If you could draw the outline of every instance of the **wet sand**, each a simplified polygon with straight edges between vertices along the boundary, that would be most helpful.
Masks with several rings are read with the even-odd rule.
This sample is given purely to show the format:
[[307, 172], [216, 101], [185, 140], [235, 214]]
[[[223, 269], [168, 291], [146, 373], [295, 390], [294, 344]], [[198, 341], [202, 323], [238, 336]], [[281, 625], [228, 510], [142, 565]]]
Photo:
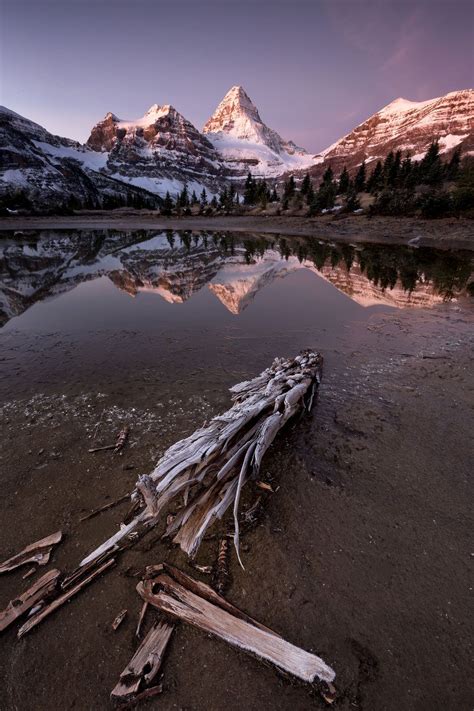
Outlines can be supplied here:
[[[248, 485], [244, 505], [263, 495], [263, 512], [259, 525], [243, 537], [244, 572], [232, 557], [228, 599], [291, 641], [322, 656], [337, 671], [338, 708], [347, 711], [438, 711], [471, 709], [470, 678], [469, 531], [472, 525], [471, 486], [473, 378], [473, 318], [467, 301], [423, 310], [374, 314], [366, 323], [345, 327], [325, 353], [325, 375], [313, 415], [287, 431], [265, 458], [262, 475], [277, 492], [265, 494]], [[132, 352], [120, 352], [126, 334], [112, 329], [108, 334], [110, 352], [119, 353], [119, 366], [110, 370], [106, 352], [100, 362], [94, 361], [94, 334], [85, 350], [65, 334], [5, 334], [2, 340], [0, 386], [1, 414], [2, 557], [6, 557], [37, 538], [61, 527], [67, 536], [54, 553], [53, 564], [61, 569], [75, 566], [84, 554], [114, 531], [127, 507], [126, 503], [81, 524], [81, 515], [131, 490], [139, 474], [150, 470], [162, 450], [229, 405], [227, 387], [264, 369], [275, 354], [286, 354], [308, 345], [308, 333], [269, 338], [259, 352], [238, 332], [216, 345], [208, 333], [192, 344], [185, 334], [174, 336], [159, 364], [137, 344]], [[19, 642], [13, 629], [4, 634], [0, 654], [4, 685], [0, 707], [6, 710], [109, 709], [109, 693], [135, 649], [134, 629], [141, 604], [132, 572], [167, 558], [197, 576], [180, 552], [163, 540], [148, 547], [146, 538], [122, 557], [116, 567]], [[324, 709], [324, 702], [304, 686], [217, 640], [182, 625], [175, 634], [164, 668], [164, 693], [142, 707], [150, 709], [208, 711]], [[89, 454], [94, 426], [103, 415], [97, 441], [107, 443], [126, 420], [132, 427], [130, 443], [121, 456], [109, 453]], [[25, 587], [21, 570], [2, 577], [1, 606]], [[217, 541], [209, 540], [200, 549], [198, 563], [213, 564]], [[126, 621], [113, 633], [111, 621], [123, 607], [129, 609]], [[147, 333], [150, 353], [166, 334]]]
[[413, 242], [418, 245], [446, 248], [474, 249], [474, 220], [449, 218], [437, 220], [426, 220], [410, 218], [367, 217], [362, 215], [341, 216], [336, 218], [329, 216], [310, 218], [294, 216], [264, 216], [260, 215], [170, 218], [164, 218], [152, 212], [118, 210], [110, 212], [86, 212], [69, 217], [0, 217], [0, 230], [59, 229], [94, 229], [104, 227], [112, 227], [118, 229], [141, 229], [210, 230], [308, 236], [314, 236], [319, 239], [358, 243], [363, 242], [374, 242], [390, 244], [407, 244]]

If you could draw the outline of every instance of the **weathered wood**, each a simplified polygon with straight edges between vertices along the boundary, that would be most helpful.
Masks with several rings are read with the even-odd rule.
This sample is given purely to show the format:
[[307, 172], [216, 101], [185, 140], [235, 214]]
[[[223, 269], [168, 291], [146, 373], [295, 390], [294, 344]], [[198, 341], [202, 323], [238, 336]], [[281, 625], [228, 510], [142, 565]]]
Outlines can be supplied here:
[[127, 702], [123, 704], [120, 704], [120, 711], [125, 711], [134, 708], [141, 703], [141, 701], [151, 698], [162, 693], [163, 691], [163, 687], [161, 683], [152, 687], [150, 687], [141, 692], [132, 698]]
[[145, 601], [142, 606], [136, 628], [135, 634], [137, 638], [141, 638], [141, 631], [142, 627], [148, 607], [148, 603]]
[[15, 599], [11, 601], [5, 609], [0, 612], [0, 631], [6, 629], [10, 624], [30, 610], [39, 602], [48, 596], [55, 590], [60, 572], [59, 570], [54, 569], [47, 572], [30, 587]]
[[239, 545], [239, 522], [238, 513], [241, 491], [247, 480], [257, 475], [264, 455], [278, 433], [296, 413], [310, 410], [321, 376], [323, 359], [317, 352], [305, 351], [293, 359], [275, 359], [271, 367], [252, 380], [237, 384], [231, 389], [234, 405], [223, 414], [213, 418], [208, 425], [197, 430], [191, 436], [176, 443], [164, 453], [151, 475], [140, 478], [131, 498], [142, 506], [141, 511], [106, 542], [93, 551], [82, 561], [81, 566], [89, 563], [145, 524], [152, 526], [156, 524], [162, 511], [172, 502], [180, 502], [184, 493], [185, 503], [167, 526], [166, 535], [171, 536], [191, 558], [195, 556], [207, 529], [215, 520], [223, 517], [229, 508], [233, 507], [234, 523], [234, 542], [240, 564]]
[[127, 613], [127, 609], [124, 609], [118, 614], [112, 623], [112, 628], [115, 632], [121, 624], [125, 618]]
[[125, 494], [125, 495], [92, 511], [78, 520], [81, 522], [90, 519], [96, 516], [102, 512], [111, 508], [121, 503], [130, 499], [130, 494]]
[[55, 545], [62, 540], [62, 531], [58, 531], [40, 540], [25, 547], [22, 551], [0, 564], [0, 573], [8, 572], [27, 563], [36, 563], [39, 565], [46, 565], [49, 561], [52, 549]]
[[[313, 683], [316, 679], [331, 683], [335, 677], [335, 672], [319, 657], [293, 645], [277, 635], [236, 617], [192, 592], [167, 576], [162, 576], [154, 581], [144, 581], [137, 586], [138, 593], [151, 604], [164, 613], [176, 619], [182, 620], [208, 633], [216, 636], [241, 649], [268, 661], [284, 671], [289, 673], [306, 682]], [[152, 592], [157, 587], [160, 592]]]
[[119, 681], [110, 694], [113, 699], [127, 700], [135, 695], [155, 678], [160, 668], [174, 625], [164, 621], [156, 621], [121, 674]]
[[225, 598], [220, 595], [209, 585], [193, 578], [177, 568], [166, 563], [153, 566], [147, 566], [144, 577], [144, 581], [160, 582], [161, 584], [169, 578], [173, 580], [190, 591], [227, 611], [231, 614], [260, 628], [269, 631], [266, 627], [233, 605]]
[[20, 638], [30, 631], [46, 617], [52, 613], [79, 591], [97, 577], [108, 568], [115, 563], [115, 559], [109, 559], [103, 564], [89, 575], [67, 591], [55, 599], [49, 604], [43, 607], [20, 628], [17, 636]]

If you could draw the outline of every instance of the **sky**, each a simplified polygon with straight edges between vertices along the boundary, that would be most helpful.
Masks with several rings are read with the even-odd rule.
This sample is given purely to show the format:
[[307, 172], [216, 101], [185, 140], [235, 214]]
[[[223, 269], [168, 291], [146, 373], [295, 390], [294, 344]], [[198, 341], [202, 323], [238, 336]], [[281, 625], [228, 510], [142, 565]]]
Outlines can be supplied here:
[[241, 84], [259, 109], [263, 122], [313, 153], [322, 150], [388, 103], [399, 97], [420, 101], [474, 86], [474, 0], [223, 0], [0, 0], [0, 103], [44, 126], [51, 132], [85, 142], [92, 126], [110, 110], [124, 120], [141, 117], [152, 104], [171, 104], [200, 129], [231, 86]]

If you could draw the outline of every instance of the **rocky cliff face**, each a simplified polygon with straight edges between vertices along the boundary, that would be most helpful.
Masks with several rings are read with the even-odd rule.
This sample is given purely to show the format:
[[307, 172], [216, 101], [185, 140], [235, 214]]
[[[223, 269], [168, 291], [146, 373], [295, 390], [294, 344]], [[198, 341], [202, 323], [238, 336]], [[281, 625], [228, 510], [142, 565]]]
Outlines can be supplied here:
[[7, 200], [21, 193], [29, 204], [35, 208], [98, 207], [106, 205], [108, 201], [114, 201], [118, 204], [133, 204], [134, 199], [142, 199], [151, 206], [157, 206], [158, 202], [155, 196], [147, 195], [141, 190], [125, 186], [123, 182], [116, 181], [99, 172], [103, 166], [104, 161], [100, 155], [74, 141], [53, 135], [39, 125], [3, 107], [0, 107], [0, 198]]
[[463, 155], [474, 150], [474, 90], [463, 90], [449, 93], [441, 97], [422, 102], [414, 102], [399, 98], [388, 105], [369, 118], [320, 154], [318, 166], [312, 172], [319, 176], [330, 164], [337, 175], [345, 164], [350, 171], [365, 160], [369, 165], [378, 159], [383, 159], [389, 151], [401, 150], [405, 153], [409, 152], [414, 160], [421, 159], [434, 139], [439, 140], [440, 152], [449, 156], [456, 147], [460, 146]]
[[154, 104], [141, 118], [133, 120], [122, 120], [110, 112], [92, 130], [86, 145], [91, 149], [101, 153], [104, 157], [103, 171], [115, 178], [164, 194], [168, 189], [173, 196], [186, 182], [190, 190], [200, 190], [204, 186], [211, 190], [217, 190], [223, 171], [219, 156], [209, 140], [204, 136], [172, 106]]
[[241, 86], [234, 86], [227, 93], [203, 128], [203, 132], [208, 138], [233, 171], [237, 173], [251, 168], [253, 174], [261, 176], [275, 177], [286, 171], [301, 169], [314, 163], [313, 157], [290, 141], [286, 141], [276, 132], [264, 124], [255, 105]]

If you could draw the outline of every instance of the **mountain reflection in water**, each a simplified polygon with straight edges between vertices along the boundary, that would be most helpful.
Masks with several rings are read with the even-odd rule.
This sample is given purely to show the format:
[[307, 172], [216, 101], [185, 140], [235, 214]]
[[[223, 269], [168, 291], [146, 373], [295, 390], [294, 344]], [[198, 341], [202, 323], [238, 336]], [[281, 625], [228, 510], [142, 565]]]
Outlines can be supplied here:
[[4, 325], [13, 317], [19, 316], [34, 304], [70, 291], [82, 283], [106, 277], [119, 289], [135, 297], [142, 292], [152, 292], [173, 304], [185, 302], [206, 285], [233, 315], [241, 313], [261, 289], [275, 280], [301, 269], [313, 271], [363, 307], [380, 304], [395, 307], [427, 307], [458, 297], [471, 288], [472, 253], [376, 244], [351, 245], [322, 243], [315, 238], [272, 236], [248, 236], [226, 233], [95, 230], [65, 231], [6, 234], [0, 239], [0, 324]]

